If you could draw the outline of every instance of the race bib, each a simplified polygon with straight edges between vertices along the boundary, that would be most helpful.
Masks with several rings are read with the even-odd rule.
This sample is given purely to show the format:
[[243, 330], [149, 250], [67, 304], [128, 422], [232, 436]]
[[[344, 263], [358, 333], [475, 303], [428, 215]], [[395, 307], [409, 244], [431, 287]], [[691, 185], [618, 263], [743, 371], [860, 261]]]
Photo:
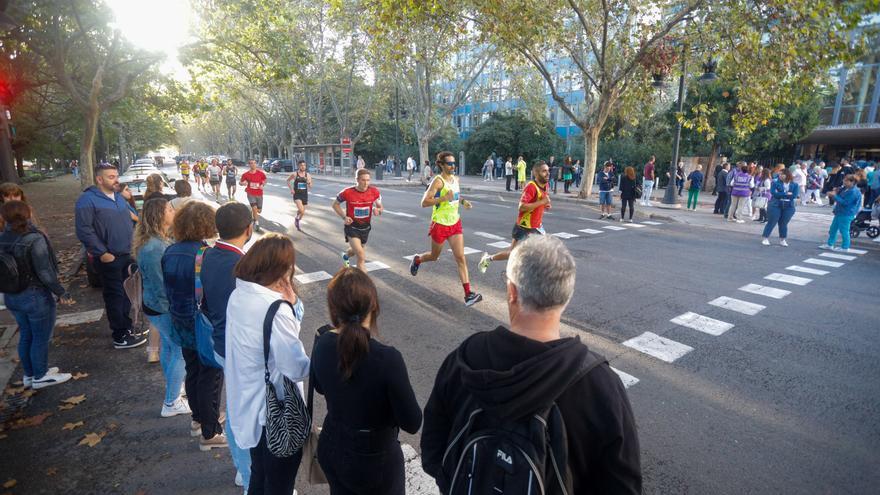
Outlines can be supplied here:
[[460, 196], [459, 192], [454, 192], [453, 201], [458, 201]]
[[299, 190], [306, 190], [307, 188], [307, 183], [303, 182], [298, 182], [296, 188]]
[[370, 215], [371, 207], [355, 207], [353, 210], [354, 218], [357, 219], [368, 218]]

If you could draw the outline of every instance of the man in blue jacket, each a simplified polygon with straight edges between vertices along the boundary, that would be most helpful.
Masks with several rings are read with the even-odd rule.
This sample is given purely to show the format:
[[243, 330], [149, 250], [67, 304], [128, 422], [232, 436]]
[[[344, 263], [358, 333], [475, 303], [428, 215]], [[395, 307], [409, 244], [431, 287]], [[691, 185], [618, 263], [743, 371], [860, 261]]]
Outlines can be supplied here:
[[130, 317], [130, 302], [123, 288], [123, 282], [127, 276], [128, 267], [131, 263], [130, 253], [133, 233], [133, 225], [128, 203], [117, 191], [119, 174], [115, 166], [103, 164], [95, 168], [95, 185], [88, 188], [80, 195], [75, 207], [75, 228], [77, 237], [85, 246], [88, 252], [95, 260], [95, 266], [102, 283], [102, 293], [115, 349], [125, 349], [137, 347], [147, 342], [145, 334], [134, 334]]

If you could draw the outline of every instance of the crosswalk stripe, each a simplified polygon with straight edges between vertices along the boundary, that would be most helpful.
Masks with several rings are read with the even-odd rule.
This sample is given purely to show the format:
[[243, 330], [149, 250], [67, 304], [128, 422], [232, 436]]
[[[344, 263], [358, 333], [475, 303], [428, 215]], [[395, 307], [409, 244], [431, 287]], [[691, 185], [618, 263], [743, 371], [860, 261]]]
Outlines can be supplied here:
[[708, 302], [708, 304], [733, 311], [752, 316], [766, 308], [766, 306], [741, 300], [726, 296], [722, 296]]
[[416, 215], [411, 214], [407, 213], [392, 211], [385, 209], [382, 213], [409, 218], [416, 218]]
[[560, 238], [565, 239], [567, 239], [575, 238], [580, 237], [578, 235], [565, 232], [557, 232], [550, 235]]
[[[463, 252], [464, 250], [464, 255], [468, 255], [478, 253], [482, 253], [483, 251], [475, 249], [465, 246]], [[447, 249], [447, 252], [452, 252], [452, 248], [448, 248], [450, 249]]]
[[625, 388], [629, 388], [639, 382], [639, 379], [627, 373], [617, 369], [613, 367], [610, 367], [620, 378]]
[[718, 320], [691, 312], [687, 312], [670, 320], [673, 323], [715, 336], [719, 336], [735, 326], [733, 324]]
[[299, 283], [304, 284], [325, 280], [332, 278], [330, 274], [324, 271], [319, 271], [315, 272], [300, 274], [296, 275], [295, 278]]
[[819, 256], [827, 258], [836, 259], [847, 261], [855, 260], [857, 256], [852, 256], [843, 254], [833, 253], [820, 253]]
[[811, 258], [806, 259], [802, 262], [811, 264], [836, 268], [843, 266], [845, 264], [842, 262], [838, 262], [821, 259]]
[[778, 273], [772, 273], [764, 277], [765, 279], [775, 281], [797, 285], [802, 286], [806, 285], [812, 281], [812, 279], [808, 278]]
[[624, 342], [621, 344], [666, 362], [671, 363], [693, 350], [693, 348], [686, 345], [658, 335], [651, 332], [646, 332]]
[[[328, 198], [328, 196], [320, 193], [311, 193], [315, 196], [323, 198]], [[284, 186], [280, 186], [278, 187], [282, 187]]]
[[642, 223], [648, 225], [660, 225], [664, 224], [662, 222], [650, 221], [644, 221], [640, 223]]
[[849, 253], [857, 254], [858, 255], [862, 255], [867, 253], [867, 250], [857, 249], [853, 248], [849, 248]]
[[475, 231], [477, 232], [473, 232], [473, 234], [479, 236], [492, 240], [498, 241], [505, 240], [505, 238], [497, 235], [485, 232], [479, 231]]
[[764, 296], [776, 299], [781, 299], [790, 294], [791, 292], [783, 289], [779, 289], [772, 287], [755, 284], [748, 284], [739, 288], [739, 290], [750, 293]]
[[631, 223], [627, 226], [635, 228], [643, 228], [646, 226], [638, 223]]
[[604, 232], [600, 230], [591, 229], [587, 228], [585, 229], [581, 229], [577, 231], [582, 232], [588, 234], [599, 234]]
[[378, 261], [371, 261], [366, 263], [365, 264], [365, 268], [367, 272], [384, 269], [390, 268], [389, 265], [383, 263]]
[[58, 316], [55, 322], [55, 326], [63, 326], [76, 325], [86, 323], [91, 323], [100, 320], [104, 314], [104, 309], [98, 309], [96, 310], [86, 311], [75, 313], [64, 314]]
[[486, 244], [489, 246], [501, 249], [505, 249], [510, 247], [511, 245], [512, 244], [506, 241], [497, 241], [499, 242], [490, 243]]
[[408, 260], [411, 261], [414, 259], [415, 255], [407, 255], [409, 256], [404, 256], [403, 258]]
[[626, 227], [617, 226], [611, 225], [610, 225], [602, 227], [605, 229], [615, 231], [619, 231], [626, 230]]
[[828, 271], [811, 268], [799, 266], [800, 265], [793, 265], [785, 268], [788, 270], [804, 273], [816, 275], [825, 275], [829, 273]]

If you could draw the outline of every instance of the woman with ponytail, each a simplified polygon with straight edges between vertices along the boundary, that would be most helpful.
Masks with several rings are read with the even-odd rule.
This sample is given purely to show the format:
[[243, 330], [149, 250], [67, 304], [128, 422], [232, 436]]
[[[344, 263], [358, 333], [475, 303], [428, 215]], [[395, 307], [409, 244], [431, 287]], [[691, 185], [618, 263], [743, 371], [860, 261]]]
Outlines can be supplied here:
[[376, 287], [365, 272], [353, 267], [340, 269], [329, 283], [327, 298], [331, 324], [321, 328], [313, 350], [310, 378], [317, 392], [325, 396], [327, 411], [318, 445], [318, 460], [328, 479], [331, 495], [367, 494], [374, 495], [403, 495], [405, 491], [404, 462], [398, 439], [399, 428], [413, 435], [420, 429], [422, 414], [409, 381], [405, 364], [399, 351], [375, 340], [379, 307]]

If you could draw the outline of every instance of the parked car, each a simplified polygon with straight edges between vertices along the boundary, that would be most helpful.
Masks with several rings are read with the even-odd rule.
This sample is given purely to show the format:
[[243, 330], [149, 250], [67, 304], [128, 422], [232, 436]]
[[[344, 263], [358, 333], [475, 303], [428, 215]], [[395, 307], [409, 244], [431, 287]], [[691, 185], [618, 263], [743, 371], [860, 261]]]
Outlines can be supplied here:
[[[143, 203], [143, 195], [147, 188], [146, 180], [146, 176], [131, 176], [126, 174], [119, 177], [119, 183], [128, 185], [136, 204], [136, 208], [140, 210]], [[177, 197], [177, 194], [175, 190], [163, 176], [163, 186], [162, 193], [166, 198], [171, 199]]]
[[271, 166], [273, 162], [279, 160], [278, 158], [270, 158], [263, 160], [260, 165], [260, 168], [267, 172], [271, 171]]
[[271, 168], [271, 172], [275, 173], [284, 171], [285, 172], [293, 172], [293, 161], [289, 159], [283, 159], [272, 162]]

